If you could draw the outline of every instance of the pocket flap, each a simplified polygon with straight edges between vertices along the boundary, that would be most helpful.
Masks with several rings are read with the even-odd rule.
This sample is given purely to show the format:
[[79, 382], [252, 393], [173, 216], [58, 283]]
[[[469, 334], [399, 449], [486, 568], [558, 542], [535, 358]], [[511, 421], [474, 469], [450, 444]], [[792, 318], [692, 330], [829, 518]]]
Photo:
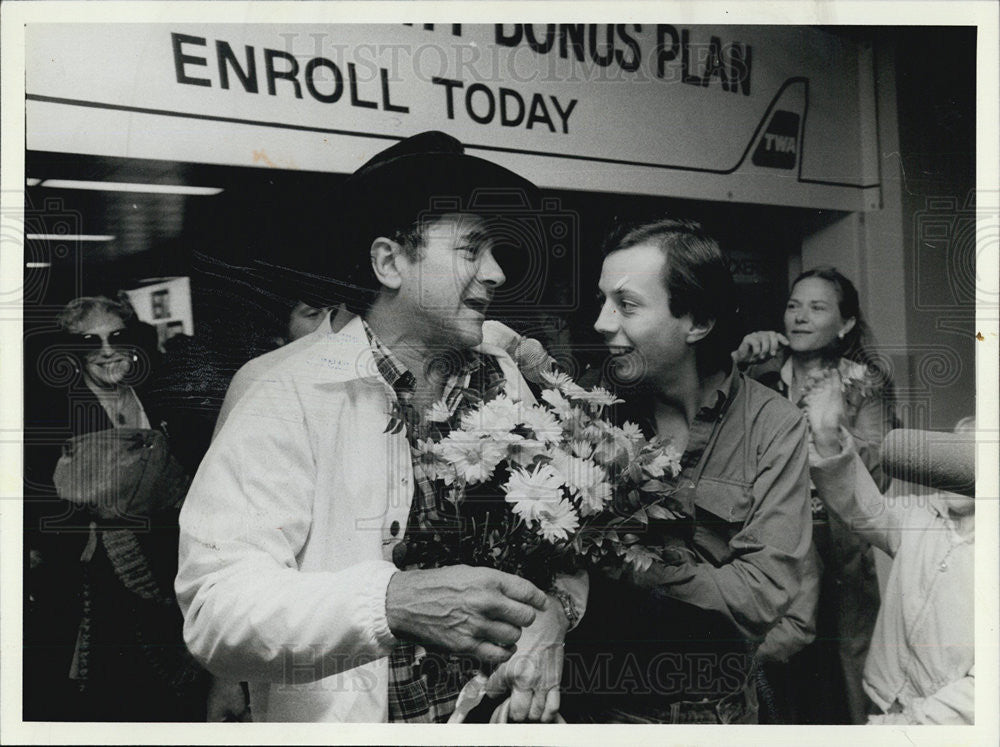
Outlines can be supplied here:
[[745, 522], [750, 511], [752, 503], [752, 497], [750, 486], [744, 483], [708, 477], [702, 477], [696, 489], [695, 502], [697, 507], [712, 514], [725, 522], [742, 526]]

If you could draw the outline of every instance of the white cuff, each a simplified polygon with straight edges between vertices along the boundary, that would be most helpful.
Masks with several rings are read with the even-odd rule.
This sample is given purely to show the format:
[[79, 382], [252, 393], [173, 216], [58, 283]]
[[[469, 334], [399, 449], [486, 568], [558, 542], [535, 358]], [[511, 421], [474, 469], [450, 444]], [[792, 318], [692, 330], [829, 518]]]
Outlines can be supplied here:
[[808, 462], [810, 468], [822, 469], [832, 467], [847, 461], [851, 461], [856, 451], [854, 440], [850, 433], [844, 426], [840, 426], [840, 431], [839, 438], [841, 450], [838, 454], [825, 457], [820, 455], [816, 449], [811, 437], [808, 443]]
[[367, 617], [371, 624], [369, 635], [379, 646], [388, 650], [396, 646], [399, 642], [390, 630], [387, 617], [386, 604], [387, 591], [390, 580], [399, 570], [394, 564], [386, 561], [378, 563], [372, 571], [370, 582], [365, 587], [365, 604], [367, 611]]

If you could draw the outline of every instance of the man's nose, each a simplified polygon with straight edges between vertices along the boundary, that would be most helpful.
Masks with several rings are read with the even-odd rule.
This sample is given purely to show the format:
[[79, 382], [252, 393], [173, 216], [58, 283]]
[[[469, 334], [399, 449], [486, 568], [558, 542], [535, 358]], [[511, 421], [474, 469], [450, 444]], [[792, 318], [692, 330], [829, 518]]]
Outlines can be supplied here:
[[594, 330], [605, 336], [613, 335], [618, 329], [618, 317], [610, 302], [605, 301], [601, 309], [598, 317], [594, 324]]
[[479, 280], [486, 285], [493, 287], [499, 287], [506, 281], [506, 277], [499, 263], [494, 256], [491, 249], [487, 249], [482, 255], [478, 275]]
[[110, 344], [107, 338], [101, 338], [101, 345], [100, 352], [102, 356], [106, 357], [110, 356], [114, 354], [114, 348]]

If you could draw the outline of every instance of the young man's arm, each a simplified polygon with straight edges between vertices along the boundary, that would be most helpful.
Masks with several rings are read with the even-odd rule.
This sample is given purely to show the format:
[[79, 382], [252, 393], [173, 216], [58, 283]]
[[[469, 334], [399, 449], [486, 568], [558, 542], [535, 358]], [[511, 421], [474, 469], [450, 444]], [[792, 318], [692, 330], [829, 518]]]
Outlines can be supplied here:
[[733, 559], [718, 567], [707, 561], [688, 562], [671, 566], [656, 564], [645, 573], [634, 575], [635, 584], [647, 588], [657, 587], [656, 593], [723, 615], [741, 634], [750, 639], [761, 639], [788, 608], [799, 587], [803, 562], [811, 543], [811, 518], [809, 509], [805, 421], [798, 412], [790, 412], [775, 423], [759, 457], [757, 477], [753, 486], [753, 506], [745, 526], [728, 542]]

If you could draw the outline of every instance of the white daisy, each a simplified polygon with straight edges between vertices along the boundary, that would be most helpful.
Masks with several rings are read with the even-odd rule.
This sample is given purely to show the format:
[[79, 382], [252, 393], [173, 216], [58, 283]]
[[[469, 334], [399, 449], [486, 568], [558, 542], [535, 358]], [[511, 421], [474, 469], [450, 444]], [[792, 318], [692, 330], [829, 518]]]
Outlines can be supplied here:
[[550, 387], [561, 389], [564, 386], [573, 382], [570, 376], [562, 371], [555, 370], [553, 371], [542, 371], [540, 375], [544, 383]]
[[553, 456], [553, 465], [562, 476], [572, 495], [580, 498], [581, 513], [586, 516], [598, 513], [611, 498], [611, 491], [606, 472], [590, 459], [584, 459], [559, 452]]
[[557, 444], [562, 439], [562, 427], [557, 418], [549, 411], [541, 407], [526, 407], [521, 410], [521, 422], [534, 433], [535, 439], [551, 444]]
[[462, 416], [461, 424], [462, 430], [479, 435], [488, 435], [492, 438], [499, 438], [511, 432], [519, 423], [520, 410], [507, 396], [500, 396], [469, 411]]
[[447, 485], [454, 481], [454, 470], [450, 464], [442, 459], [438, 445], [430, 439], [418, 439], [417, 443], [413, 450], [414, 461], [420, 465], [427, 478], [431, 480], [444, 479]]
[[555, 502], [542, 502], [537, 512], [537, 518], [539, 525], [539, 529], [546, 540], [553, 543], [568, 539], [570, 533], [575, 531], [579, 525], [579, 519], [572, 505], [566, 499]]
[[627, 421], [621, 426], [621, 430], [625, 436], [631, 440], [640, 440], [644, 438], [640, 426], [629, 421]]
[[574, 399], [581, 400], [594, 407], [602, 407], [625, 402], [616, 397], [607, 389], [599, 386], [595, 386], [588, 391], [579, 387], [576, 388], [580, 391], [567, 392], [567, 395]]
[[676, 476], [680, 471], [680, 463], [681, 455], [675, 447], [669, 445], [664, 447], [651, 461], [643, 466], [644, 470], [652, 477], [656, 478], [662, 476], [665, 472], [672, 476]]
[[503, 459], [505, 452], [504, 445], [488, 439], [473, 438], [467, 433], [454, 431], [439, 443], [439, 455], [453, 467], [458, 476], [471, 485], [488, 479], [499, 462]]
[[446, 422], [450, 419], [451, 413], [444, 399], [441, 399], [431, 405], [425, 414], [425, 420], [428, 422], [435, 422], [439, 423]]
[[558, 416], [565, 417], [569, 415], [572, 409], [570, 402], [563, 396], [561, 392], [555, 389], [545, 389], [541, 394], [541, 399], [550, 405]]
[[513, 470], [507, 482], [503, 487], [507, 501], [513, 503], [513, 511], [527, 521], [536, 519], [542, 506], [560, 501], [562, 497], [563, 478], [551, 465], [541, 465], [530, 471], [520, 468]]

